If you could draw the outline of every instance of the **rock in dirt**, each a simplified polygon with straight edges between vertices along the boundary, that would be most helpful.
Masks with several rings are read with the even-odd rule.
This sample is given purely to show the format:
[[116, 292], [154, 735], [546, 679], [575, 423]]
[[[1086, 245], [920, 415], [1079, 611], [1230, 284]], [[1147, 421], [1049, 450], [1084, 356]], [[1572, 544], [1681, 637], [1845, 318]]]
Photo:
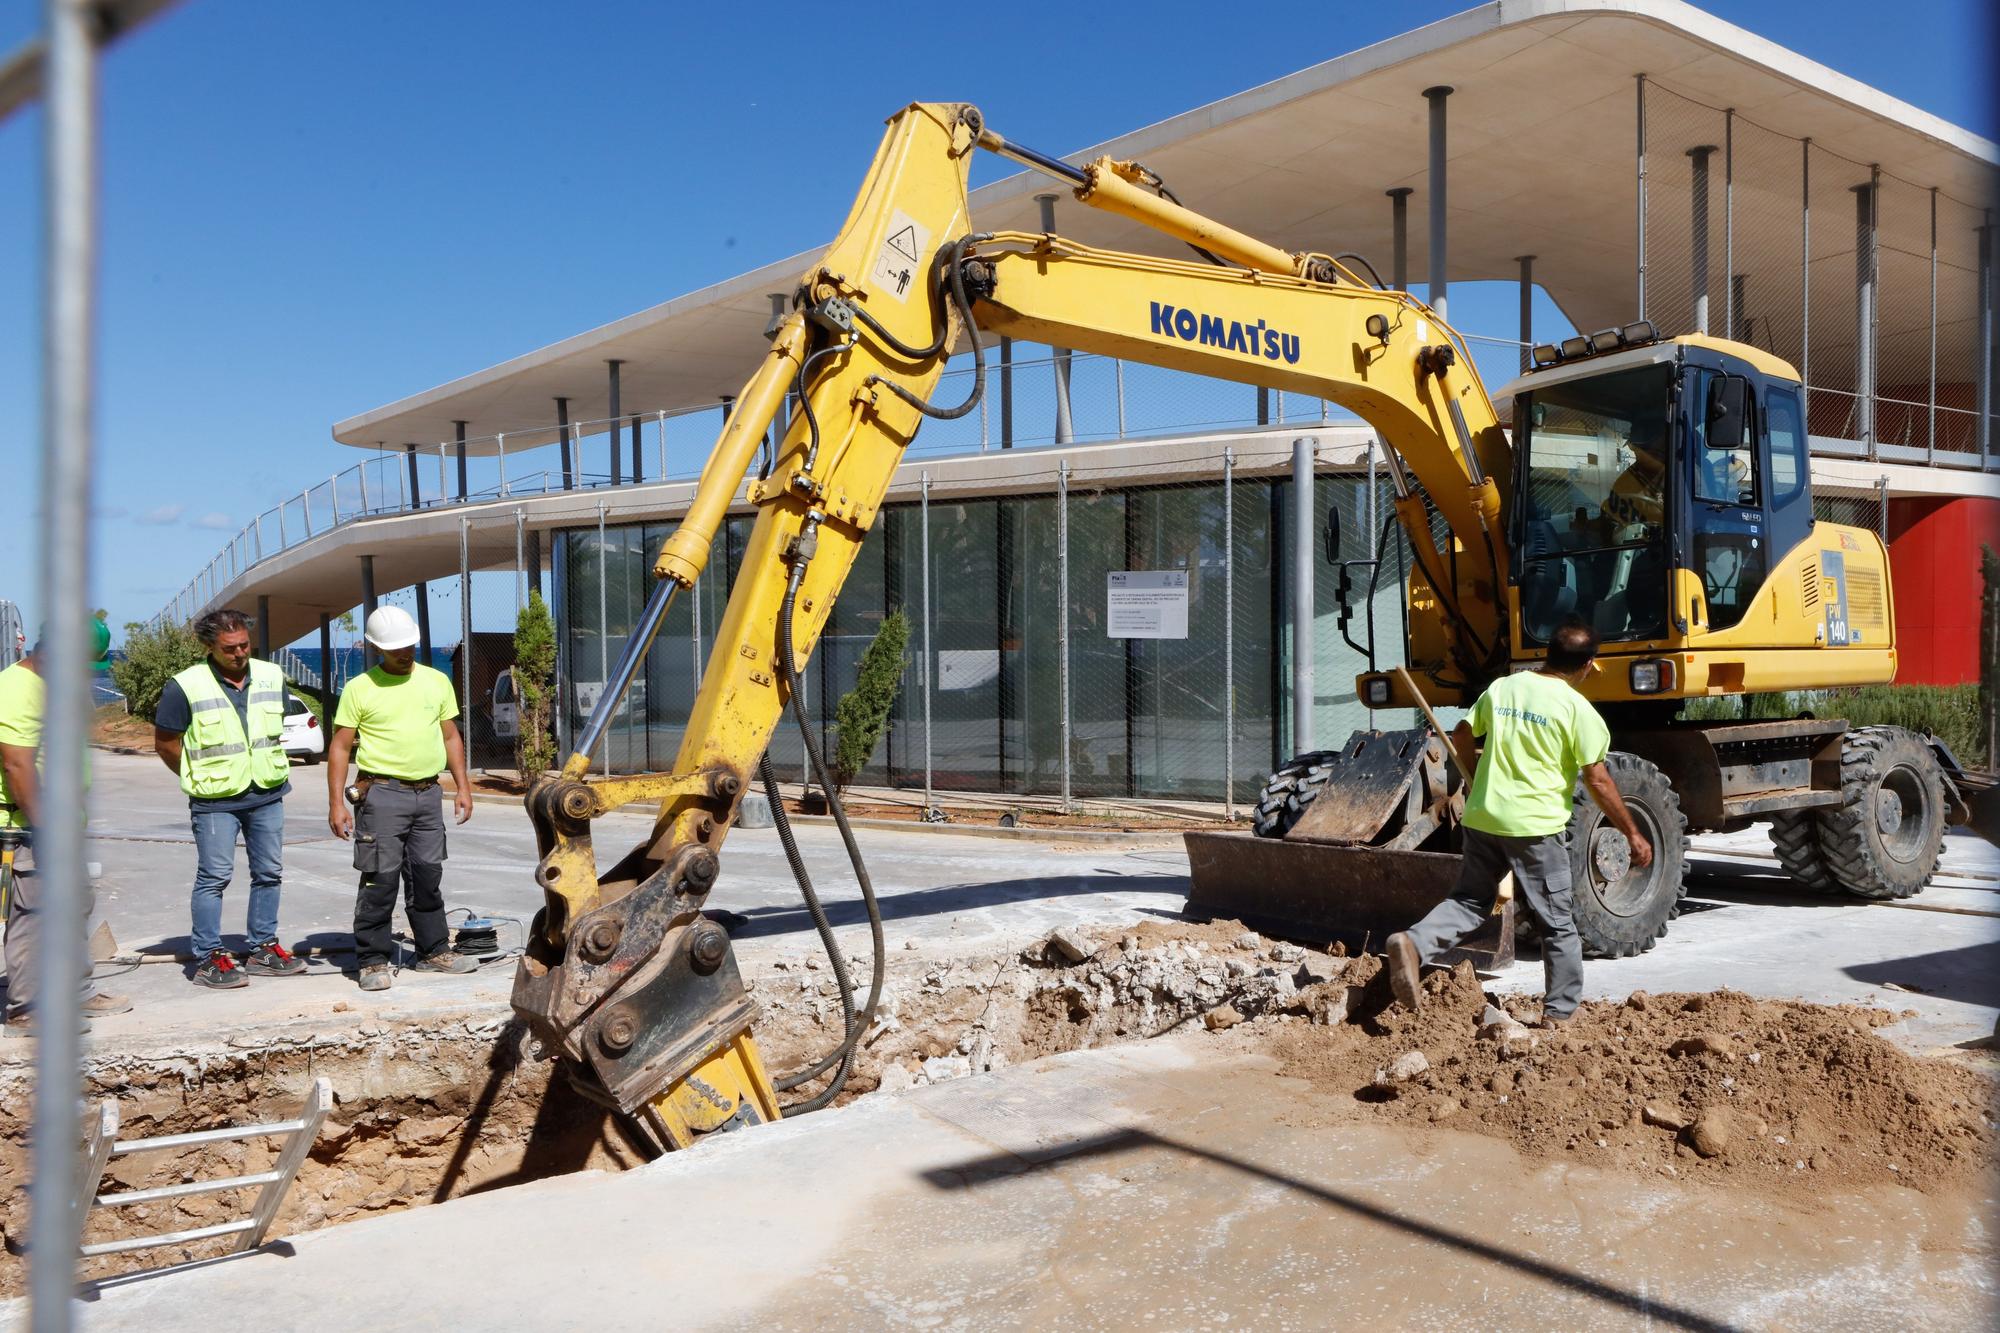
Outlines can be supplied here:
[[1736, 1055], [1736, 1044], [1729, 1038], [1721, 1034], [1712, 1032], [1703, 1032], [1675, 1041], [1668, 1049], [1671, 1055], [1712, 1054], [1725, 1059], [1734, 1059]]
[[1648, 1103], [1643, 1110], [1643, 1120], [1647, 1124], [1677, 1132], [1689, 1127], [1691, 1120], [1676, 1108], [1658, 1103]]
[[1411, 1050], [1400, 1055], [1388, 1066], [1387, 1073], [1392, 1080], [1399, 1083], [1407, 1082], [1422, 1075], [1430, 1069], [1429, 1060], [1421, 1050]]
[[1203, 1016], [1203, 1023], [1209, 1031], [1218, 1031], [1233, 1027], [1244, 1021], [1243, 1015], [1232, 1005], [1223, 1004], [1206, 1012]]
[[1073, 927], [1061, 927], [1051, 932], [1044, 944], [1044, 955], [1048, 960], [1066, 965], [1078, 965], [1097, 955], [1102, 946]]
[[1271, 945], [1267, 955], [1273, 962], [1284, 963], [1297, 963], [1305, 958], [1305, 951], [1298, 946], [1282, 942]]
[[971, 1076], [973, 1072], [971, 1060], [964, 1056], [932, 1056], [923, 1061], [924, 1080], [933, 1084]]
[[1300, 989], [1330, 981], [1340, 976], [1346, 965], [1346, 960], [1309, 952], [1300, 963], [1292, 978], [1295, 986]]
[[1262, 937], [1254, 931], [1246, 931], [1237, 937], [1234, 942], [1237, 947], [1249, 950], [1256, 950], [1261, 949], [1263, 942]]
[[1429, 1115], [1432, 1122], [1439, 1122], [1447, 1119], [1462, 1110], [1461, 1103], [1452, 1098], [1444, 1098], [1433, 1105], [1430, 1110]]
[[1650, 1002], [1648, 994], [1642, 990], [1631, 992], [1625, 1002], [1625, 1007], [1634, 1011], [1643, 1012], [1647, 1010]]
[[883, 1067], [877, 1091], [884, 1093], [893, 1093], [905, 1090], [916, 1084], [916, 1078], [906, 1066], [899, 1062], [892, 1062]]
[[1733, 1119], [1727, 1106], [1712, 1105], [1703, 1109], [1687, 1130], [1689, 1143], [1702, 1157], [1711, 1158], [1720, 1156], [1729, 1150], [1734, 1130]]

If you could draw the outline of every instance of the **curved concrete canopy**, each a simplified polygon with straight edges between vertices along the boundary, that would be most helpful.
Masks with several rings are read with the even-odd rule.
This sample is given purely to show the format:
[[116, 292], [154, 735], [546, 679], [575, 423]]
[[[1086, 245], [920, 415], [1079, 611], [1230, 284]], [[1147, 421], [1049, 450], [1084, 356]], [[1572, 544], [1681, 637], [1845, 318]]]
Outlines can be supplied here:
[[[1450, 280], [1513, 279], [1520, 254], [1538, 255], [1537, 278], [1575, 325], [1586, 330], [1626, 322], [1635, 310], [1635, 76], [1787, 136], [1804, 137], [1855, 164], [1878, 163], [1902, 179], [1965, 201], [1989, 199], [2000, 151], [1990, 142], [1678, 0], [1499, 0], [1070, 155], [1072, 162], [1104, 155], [1145, 160], [1192, 206], [1289, 248], [1368, 253], [1387, 276], [1390, 241], [1389, 188], [1413, 186], [1409, 281], [1426, 282], [1423, 201], [1427, 177], [1426, 87], [1450, 84]], [[553, 441], [552, 399], [567, 396], [573, 421], [607, 415], [605, 360], [620, 359], [625, 412], [705, 405], [738, 390], [763, 348], [770, 293], [790, 290], [818, 252], [790, 257], [336, 424], [334, 439], [362, 447], [452, 440], [455, 420], [469, 421], [473, 454], [497, 453], [491, 434], [507, 430], [510, 448]], [[976, 190], [972, 207], [981, 227], [1039, 230], [1034, 194], [1051, 188], [1047, 177], [1027, 172]], [[1063, 208], [1062, 231], [1094, 246], [1177, 254], [1177, 246], [1137, 224], [1080, 206]], [[1751, 236], [1736, 237], [1736, 272], [1798, 266], [1796, 234]], [[1976, 263], [1971, 235], [1940, 236], [1943, 264], [1962, 273]], [[1844, 282], [1851, 302], [1853, 265], [1817, 263], [1813, 297]], [[993, 125], [1006, 132], [1006, 107], [985, 106]]]

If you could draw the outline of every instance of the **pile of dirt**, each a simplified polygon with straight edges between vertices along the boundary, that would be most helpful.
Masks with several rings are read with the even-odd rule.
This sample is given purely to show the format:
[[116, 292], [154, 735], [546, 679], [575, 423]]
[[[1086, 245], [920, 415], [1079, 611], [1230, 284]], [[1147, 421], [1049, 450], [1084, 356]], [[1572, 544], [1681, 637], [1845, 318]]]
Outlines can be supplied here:
[[1505, 1139], [1530, 1158], [1570, 1157], [1599, 1165], [1807, 1194], [1894, 1183], [1925, 1191], [1958, 1189], [1992, 1166], [1995, 1146], [1994, 1083], [1985, 1073], [1951, 1061], [1910, 1056], [1874, 1031], [1900, 1016], [1878, 1009], [1758, 999], [1730, 991], [1632, 996], [1623, 1003], [1585, 1003], [1569, 1023], [1546, 1029], [1523, 1024], [1533, 1006], [1518, 1000], [1497, 1008], [1467, 963], [1426, 977], [1427, 998], [1417, 1014], [1391, 1002], [1377, 964], [1350, 969], [1351, 1021], [1325, 1026], [1288, 1023], [1250, 1038], [1280, 1057], [1283, 1072], [1325, 1089], [1328, 1119], [1371, 1118], [1477, 1132]]

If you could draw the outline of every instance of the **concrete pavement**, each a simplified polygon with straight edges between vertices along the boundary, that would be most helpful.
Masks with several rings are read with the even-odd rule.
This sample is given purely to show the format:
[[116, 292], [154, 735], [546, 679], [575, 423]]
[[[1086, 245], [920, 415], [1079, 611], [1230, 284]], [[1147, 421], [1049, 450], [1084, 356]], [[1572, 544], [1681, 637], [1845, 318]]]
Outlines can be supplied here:
[[284, 1307], [318, 1326], [416, 1330], [482, 1314], [543, 1327], [1086, 1329], [1252, 1327], [1875, 1328], [1909, 1319], [1937, 1329], [1992, 1327], [1991, 1244], [1973, 1218], [1992, 1201], [1934, 1200], [1900, 1188], [1794, 1205], [1738, 1190], [1698, 1189], [1568, 1161], [1527, 1164], [1501, 1142], [1461, 1133], [1311, 1123], [1315, 1092], [1260, 1057], [1230, 1050], [1197, 1032], [1137, 1045], [1073, 1053], [977, 1078], [868, 1098], [843, 1110], [733, 1134], [619, 1176], [571, 1175], [303, 1235], [264, 1252], [164, 1275], [112, 1281], [79, 1307], [83, 1322], [102, 1331], [182, 1327], [206, 1311]]

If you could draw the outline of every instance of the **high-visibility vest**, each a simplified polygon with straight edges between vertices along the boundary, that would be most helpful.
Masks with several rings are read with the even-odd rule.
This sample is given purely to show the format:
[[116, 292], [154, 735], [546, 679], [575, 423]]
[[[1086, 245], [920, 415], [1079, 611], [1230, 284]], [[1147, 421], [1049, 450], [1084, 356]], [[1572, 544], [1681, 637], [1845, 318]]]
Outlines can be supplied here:
[[174, 676], [186, 695], [192, 718], [182, 740], [180, 768], [182, 790], [190, 796], [209, 798], [237, 795], [252, 786], [269, 789], [287, 780], [289, 764], [281, 742], [286, 688], [283, 671], [273, 663], [253, 659], [248, 663], [247, 729], [206, 659]]

